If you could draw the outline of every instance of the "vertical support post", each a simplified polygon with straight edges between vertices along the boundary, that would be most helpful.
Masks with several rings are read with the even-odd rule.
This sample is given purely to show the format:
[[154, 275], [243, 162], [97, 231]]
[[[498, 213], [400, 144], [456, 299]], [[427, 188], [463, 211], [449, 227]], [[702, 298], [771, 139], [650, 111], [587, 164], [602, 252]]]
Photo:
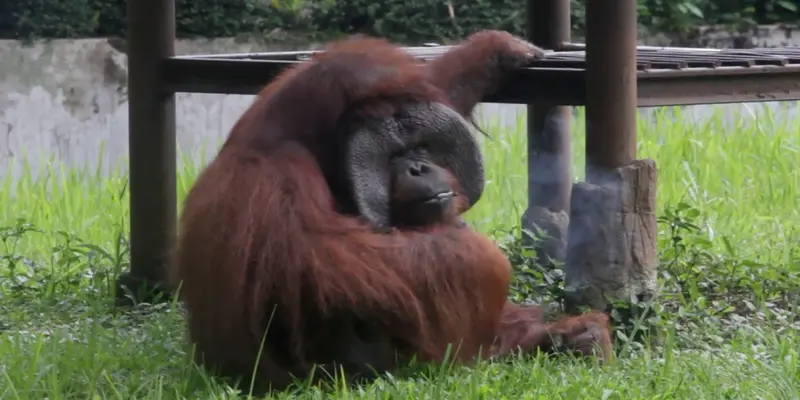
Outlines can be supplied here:
[[627, 164], [635, 160], [636, 144], [636, 113], [637, 95], [636, 62], [637, 31], [636, 0], [588, 0], [586, 6], [586, 173], [587, 181], [592, 182], [599, 178], [594, 174], [600, 170], [610, 170]]
[[636, 160], [636, 112], [637, 102], [636, 57], [637, 31], [636, 0], [587, 0], [586, 5], [586, 182], [575, 183], [572, 193], [565, 272], [567, 307], [573, 311], [583, 306], [608, 310], [610, 301], [648, 298], [655, 291], [657, 274], [655, 197], [657, 174], [653, 160]]
[[174, 0], [128, 0], [127, 6], [128, 20], [128, 36], [127, 40], [128, 58], [129, 147], [130, 233], [130, 272], [120, 276], [117, 289], [118, 300], [129, 290], [139, 301], [148, 301], [165, 278], [165, 267], [170, 249], [174, 242], [177, 221], [176, 176], [176, 145], [175, 94], [164, 92], [161, 61], [174, 55], [175, 27]]
[[[570, 201], [572, 172], [571, 165], [571, 130], [572, 108], [568, 106], [559, 106], [542, 102], [527, 106], [528, 160], [528, 208], [523, 216], [522, 225], [526, 230], [534, 231], [541, 230], [546, 236], [538, 243], [537, 254], [540, 263], [549, 264], [553, 261], [563, 262], [565, 258], [567, 229], [569, 220], [568, 209]], [[570, 0], [527, 0], [528, 39], [542, 48], [556, 49], [570, 40], [571, 32]]]

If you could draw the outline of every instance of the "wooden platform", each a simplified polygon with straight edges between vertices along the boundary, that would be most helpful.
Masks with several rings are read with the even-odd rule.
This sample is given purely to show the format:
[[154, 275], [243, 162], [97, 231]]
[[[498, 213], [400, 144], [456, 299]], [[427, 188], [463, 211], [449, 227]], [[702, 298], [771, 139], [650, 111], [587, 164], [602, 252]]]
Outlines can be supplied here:
[[[640, 46], [637, 50], [638, 106], [705, 104], [756, 101], [800, 100], [800, 48], [762, 48], [742, 50], [738, 49], [672, 48]], [[255, 94], [284, 67], [307, 60], [315, 52], [309, 51], [291, 52], [248, 53], [180, 56], [165, 60], [167, 91], [178, 92]], [[484, 101], [492, 102], [527, 104], [544, 98], [565, 105], [585, 105], [585, 55], [582, 44], [566, 44], [563, 51], [549, 51], [546, 57], [517, 72], [513, 84], [504, 88], [496, 95]], [[439, 56], [450, 46], [405, 47], [405, 50], [424, 61]]]

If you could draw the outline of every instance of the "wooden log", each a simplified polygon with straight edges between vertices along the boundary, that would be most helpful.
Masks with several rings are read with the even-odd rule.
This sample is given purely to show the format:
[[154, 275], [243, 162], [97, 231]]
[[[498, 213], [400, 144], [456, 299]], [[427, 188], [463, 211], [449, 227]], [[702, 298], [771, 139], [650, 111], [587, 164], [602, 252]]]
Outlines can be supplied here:
[[566, 254], [567, 237], [569, 222], [569, 216], [566, 211], [552, 211], [547, 208], [538, 206], [530, 206], [522, 216], [523, 226], [530, 234], [523, 233], [523, 238], [529, 242], [533, 242], [531, 234], [538, 239], [535, 245], [537, 253], [537, 263], [544, 266], [551, 266], [564, 262]]
[[[566, 235], [572, 178], [571, 134], [572, 108], [544, 102], [528, 105], [528, 209], [522, 219], [522, 227], [527, 230], [540, 229], [548, 236], [544, 240], [534, 243], [539, 263], [548, 266], [563, 263], [566, 249]], [[555, 49], [570, 41], [571, 25], [570, 0], [527, 0], [528, 39], [533, 43], [547, 49]], [[523, 239], [529, 239], [526, 234]]]
[[641, 299], [649, 298], [656, 291], [657, 267], [656, 239], [657, 229], [655, 206], [657, 171], [654, 160], [636, 160], [625, 166], [603, 172], [593, 171], [593, 181], [576, 183], [573, 187], [565, 269], [565, 285], [568, 309], [584, 306], [601, 310], [606, 309], [609, 301], [629, 299], [635, 297]]

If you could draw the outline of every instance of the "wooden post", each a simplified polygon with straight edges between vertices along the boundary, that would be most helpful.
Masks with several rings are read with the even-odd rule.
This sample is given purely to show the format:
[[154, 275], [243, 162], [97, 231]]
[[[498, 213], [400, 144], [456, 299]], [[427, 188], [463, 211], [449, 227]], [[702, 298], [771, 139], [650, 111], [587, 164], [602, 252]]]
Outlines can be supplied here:
[[636, 0], [588, 0], [586, 8], [587, 31], [586, 36], [587, 79], [586, 134], [586, 181], [573, 186], [565, 277], [568, 307], [588, 306], [597, 309], [607, 309], [609, 300], [649, 297], [655, 290], [657, 261], [656, 254], [656, 220], [655, 213], [656, 169], [653, 160], [636, 160], [636, 109], [637, 101], [636, 56], [637, 33]]
[[591, 182], [599, 178], [592, 175], [596, 172], [613, 169], [632, 162], [636, 155], [636, 106], [637, 102], [636, 51], [637, 39], [636, 0], [616, 0], [612, 2], [600, 0], [588, 0], [586, 7], [586, 88], [587, 94], [586, 117], [586, 166], [587, 180]]
[[176, 178], [176, 145], [175, 94], [165, 92], [161, 71], [162, 60], [174, 55], [175, 25], [174, 0], [129, 0], [127, 5], [128, 21], [127, 53], [128, 59], [129, 144], [130, 236], [131, 267], [129, 273], [121, 275], [118, 282], [117, 294], [118, 300], [130, 290], [138, 300], [145, 301], [151, 299], [153, 292], [165, 280], [164, 271], [168, 255], [174, 242], [177, 221]]
[[[546, 236], [538, 243], [537, 252], [539, 263], [548, 264], [552, 261], [563, 262], [565, 258], [567, 230], [569, 218], [567, 213], [570, 200], [572, 174], [571, 163], [571, 107], [542, 103], [527, 106], [528, 122], [527, 126], [528, 138], [528, 208], [522, 218], [522, 227], [530, 231], [541, 230]], [[543, 48], [556, 49], [569, 40], [571, 35], [570, 0], [527, 0], [528, 35], [530, 41]]]

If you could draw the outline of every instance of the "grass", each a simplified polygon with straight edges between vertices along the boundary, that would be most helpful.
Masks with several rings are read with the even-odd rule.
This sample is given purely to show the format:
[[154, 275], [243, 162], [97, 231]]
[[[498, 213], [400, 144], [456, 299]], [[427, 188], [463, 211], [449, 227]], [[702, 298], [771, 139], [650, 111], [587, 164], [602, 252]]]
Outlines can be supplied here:
[[[293, 394], [303, 398], [340, 398], [659, 399], [800, 399], [800, 252], [797, 245], [800, 235], [800, 120], [774, 118], [768, 111], [752, 123], [743, 118], [725, 121], [720, 113], [692, 124], [675, 108], [658, 109], [652, 118], [639, 118], [639, 156], [654, 158], [658, 164], [659, 255], [662, 291], [642, 320], [658, 334], [657, 339], [643, 342], [629, 340], [631, 331], [619, 330], [617, 358], [607, 367], [568, 358], [527, 357], [469, 367], [447, 366], [426, 368], [419, 375], [390, 377], [359, 388], [335, 387], [330, 393], [316, 387], [299, 387]], [[0, 178], [0, 399], [133, 398], [235, 398], [241, 396], [188, 362], [182, 317], [175, 304], [143, 305], [131, 312], [119, 313], [110, 306], [115, 275], [127, 266], [127, 176], [122, 167], [105, 176], [99, 170], [71, 171], [51, 164], [37, 177], [23, 170], [21, 179]], [[491, 121], [483, 126], [495, 139], [484, 143], [488, 181], [483, 199], [467, 216], [475, 228], [494, 236], [508, 251], [519, 273], [514, 287], [516, 298], [553, 299], [563, 283], [558, 272], [539, 269], [513, 239], [526, 204], [526, 139], [522, 120], [517, 129], [502, 129]], [[181, 157], [178, 188], [181, 199], [205, 160]], [[574, 121], [574, 172], [579, 180], [583, 170], [583, 112]]]

